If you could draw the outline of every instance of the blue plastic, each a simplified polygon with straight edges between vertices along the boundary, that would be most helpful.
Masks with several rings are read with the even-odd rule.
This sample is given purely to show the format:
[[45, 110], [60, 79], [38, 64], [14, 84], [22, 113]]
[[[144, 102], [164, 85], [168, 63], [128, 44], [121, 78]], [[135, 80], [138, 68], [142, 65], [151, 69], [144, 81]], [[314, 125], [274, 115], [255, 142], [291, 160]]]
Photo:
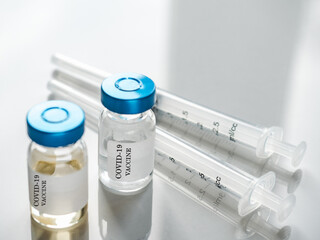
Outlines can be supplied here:
[[44, 146], [51, 147], [55, 147], [66, 146], [70, 144], [74, 143], [79, 140], [82, 136], [84, 132], [85, 115], [83, 111], [80, 107], [73, 103], [65, 101], [59, 100], [54, 100], [41, 103], [31, 108], [27, 115], [27, 128], [28, 134], [32, 141]]
[[141, 113], [152, 108], [155, 103], [155, 96], [156, 88], [154, 82], [149, 78], [143, 75], [135, 73], [124, 73], [113, 75], [107, 78], [102, 82], [101, 89], [101, 101], [104, 106], [109, 110], [121, 114], [134, 114]]

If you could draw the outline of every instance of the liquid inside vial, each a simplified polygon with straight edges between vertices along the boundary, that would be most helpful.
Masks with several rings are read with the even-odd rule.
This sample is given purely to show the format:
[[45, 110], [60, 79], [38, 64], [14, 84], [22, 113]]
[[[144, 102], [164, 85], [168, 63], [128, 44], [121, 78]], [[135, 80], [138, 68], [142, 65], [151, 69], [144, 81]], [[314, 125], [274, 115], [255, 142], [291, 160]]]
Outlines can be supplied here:
[[107, 189], [116, 194], [127, 195], [135, 194], [142, 191], [148, 185], [152, 178], [154, 165], [154, 149], [155, 127], [155, 118], [153, 112], [147, 111], [141, 114], [129, 115], [119, 115], [105, 110], [100, 120], [99, 141], [99, 179]]
[[79, 222], [82, 217], [87, 213], [87, 166], [85, 154], [81, 148], [77, 147], [56, 149], [45, 148], [38, 145], [33, 149], [31, 145], [31, 153], [29, 163], [29, 184], [30, 192], [31, 214], [34, 220], [42, 225], [52, 228], [63, 228], [71, 226]]
[[105, 187], [114, 193], [122, 195], [131, 195], [142, 191], [152, 179], [154, 164], [155, 124], [155, 116], [151, 109], [155, 103], [155, 97], [156, 88], [154, 82], [149, 78], [141, 74], [133, 73], [121, 73], [110, 76], [101, 83], [101, 103], [105, 107], [100, 117], [99, 126], [99, 178]]

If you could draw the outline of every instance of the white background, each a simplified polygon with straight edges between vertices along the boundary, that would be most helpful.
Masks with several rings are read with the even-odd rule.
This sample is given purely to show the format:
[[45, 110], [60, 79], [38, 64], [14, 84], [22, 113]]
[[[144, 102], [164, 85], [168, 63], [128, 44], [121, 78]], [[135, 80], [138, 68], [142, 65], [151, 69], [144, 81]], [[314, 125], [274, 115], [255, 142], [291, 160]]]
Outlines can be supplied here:
[[[317, 239], [320, 233], [320, 212], [318, 206], [320, 198], [319, 152], [320, 136], [319, 132], [320, 112], [319, 103], [320, 95], [320, 5], [318, 1], [287, 0], [281, 1], [222, 1], [216, 0], [188, 1], [149, 1], [145, 0], [131, 1], [15, 1], [0, 1], [0, 145], [1, 153], [0, 182], [1, 192], [0, 239], [31, 239], [27, 181], [26, 157], [29, 140], [26, 133], [25, 116], [30, 107], [45, 100], [48, 94], [46, 86], [53, 68], [49, 57], [56, 51], [107, 71], [115, 73], [125, 71], [140, 72], [155, 80], [156, 84], [161, 87], [193, 101], [252, 122], [268, 126], [277, 125], [285, 128], [285, 139], [295, 144], [303, 140], [307, 141], [308, 149], [302, 167], [304, 174], [302, 183], [296, 193], [297, 203], [295, 210], [284, 224], [291, 225], [293, 230], [291, 239]], [[153, 187], [151, 239], [233, 239], [233, 227], [155, 177]], [[99, 222], [102, 216], [98, 212], [100, 202], [97, 175], [97, 136], [92, 132], [87, 130], [85, 137], [89, 150], [90, 165], [89, 170], [90, 197], [89, 202], [89, 228], [84, 230], [90, 239], [100, 239]], [[80, 233], [61, 232], [47, 235], [41, 239], [79, 239]], [[134, 218], [128, 218], [126, 225], [135, 228]], [[261, 239], [256, 236], [251, 239]]]

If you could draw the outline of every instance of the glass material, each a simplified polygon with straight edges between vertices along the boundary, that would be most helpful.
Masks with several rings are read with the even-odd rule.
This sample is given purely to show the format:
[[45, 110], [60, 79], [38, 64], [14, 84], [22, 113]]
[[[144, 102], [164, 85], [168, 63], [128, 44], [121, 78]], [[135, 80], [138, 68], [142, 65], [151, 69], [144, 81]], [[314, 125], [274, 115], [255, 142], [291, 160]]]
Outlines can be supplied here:
[[[81, 182], [87, 183], [87, 150], [85, 144], [81, 139], [74, 144], [69, 145], [65, 147], [52, 148], [42, 146], [34, 142], [30, 142], [28, 158], [29, 180], [29, 187], [35, 186], [30, 178], [33, 174], [34, 178], [39, 175], [46, 177], [46, 185], [40, 182], [39, 199], [40, 204], [44, 201], [51, 201], [48, 198], [49, 191], [56, 192], [58, 196], [60, 186], [53, 182], [63, 181], [65, 180], [72, 181], [77, 181], [79, 177], [84, 178]], [[63, 207], [65, 213], [61, 214], [53, 214], [51, 211], [55, 212], [60, 207], [65, 204], [66, 197], [63, 198], [63, 196], [81, 195], [82, 199], [87, 200], [88, 199], [87, 192], [88, 186], [79, 185], [77, 182], [69, 182], [69, 184], [65, 183], [66, 186], [72, 186], [67, 193], [63, 193], [61, 198], [50, 199], [56, 201], [53, 209], [47, 211], [45, 210], [39, 210], [35, 207], [35, 203], [34, 201], [36, 192], [33, 188], [30, 192], [30, 196], [31, 210], [31, 215], [35, 221], [45, 226], [52, 228], [62, 228], [69, 227], [79, 222], [82, 217], [87, 213], [87, 204], [75, 210], [75, 206], [69, 205]], [[44, 191], [43, 187], [47, 187], [46, 192]], [[73, 177], [77, 177], [74, 180]], [[79, 194], [79, 188], [81, 189]], [[52, 184], [50, 185], [49, 180]]]
[[[139, 192], [141, 190], [151, 181], [153, 172], [153, 157], [136, 159], [139, 161], [144, 161], [139, 163], [139, 166], [149, 168], [142, 170], [145, 174], [139, 179], [131, 181], [120, 181], [110, 178], [111, 173], [108, 167], [109, 163], [108, 154], [108, 142], [111, 141], [123, 144], [127, 143], [146, 144], [144, 151], [152, 151], [154, 143], [155, 133], [155, 117], [153, 111], [149, 110], [139, 114], [120, 114], [114, 113], [105, 109], [101, 115], [99, 129], [99, 177], [101, 182], [112, 191], [119, 194], [131, 194]], [[133, 164], [136, 164], [133, 158], [132, 165], [132, 172], [134, 168]], [[141, 168], [136, 170], [141, 172]], [[152, 150], [147, 148], [151, 146]], [[146, 142], [150, 141], [150, 145]]]

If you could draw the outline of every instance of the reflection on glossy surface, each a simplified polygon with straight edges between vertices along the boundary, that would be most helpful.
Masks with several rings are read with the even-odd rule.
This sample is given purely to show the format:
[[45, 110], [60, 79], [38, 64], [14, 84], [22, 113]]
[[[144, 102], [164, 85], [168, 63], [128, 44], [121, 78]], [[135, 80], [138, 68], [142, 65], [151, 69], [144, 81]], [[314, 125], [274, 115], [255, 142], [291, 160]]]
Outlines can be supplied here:
[[88, 221], [88, 214], [86, 213], [83, 217], [80, 222], [73, 226], [68, 228], [62, 229], [56, 230], [58, 229], [50, 229], [41, 225], [38, 223], [31, 217], [31, 232], [32, 240], [88, 240], [89, 238]]
[[153, 181], [151, 181], [144, 191], [137, 194], [128, 196], [116, 195], [106, 190], [99, 181], [99, 205], [98, 203], [99, 211], [99, 222], [100, 234], [103, 239], [112, 240], [137, 240], [148, 239], [151, 230], [152, 214], [152, 203]]

